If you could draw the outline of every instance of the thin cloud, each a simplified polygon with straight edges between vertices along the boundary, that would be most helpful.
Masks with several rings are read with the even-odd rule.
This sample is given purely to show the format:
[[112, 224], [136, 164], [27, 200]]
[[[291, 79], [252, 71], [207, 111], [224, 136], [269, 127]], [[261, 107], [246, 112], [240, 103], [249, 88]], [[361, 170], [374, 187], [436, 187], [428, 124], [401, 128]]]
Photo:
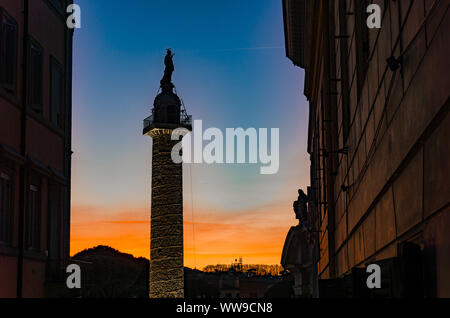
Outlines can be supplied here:
[[264, 50], [275, 49], [279, 49], [284, 48], [281, 46], [263, 46], [259, 47], [254, 47], [238, 48], [234, 48], [226, 49], [216, 50], [219, 51], [237, 51], [254, 50]]
[[254, 51], [271, 50], [284, 49], [284, 46], [257, 46], [253, 47], [249, 47], [231, 48], [214, 49], [202, 50], [184, 50], [180, 49], [176, 51], [181, 51], [197, 53], [208, 52], [227, 52], [248, 51]]

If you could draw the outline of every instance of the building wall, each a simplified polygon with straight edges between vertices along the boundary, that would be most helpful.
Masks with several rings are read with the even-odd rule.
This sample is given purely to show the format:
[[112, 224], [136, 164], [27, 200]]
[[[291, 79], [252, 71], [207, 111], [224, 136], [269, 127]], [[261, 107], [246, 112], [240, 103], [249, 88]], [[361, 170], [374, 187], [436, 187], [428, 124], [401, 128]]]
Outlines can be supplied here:
[[[11, 189], [11, 220], [7, 225], [11, 232], [12, 239], [8, 242], [0, 242], [0, 297], [44, 297], [46, 284], [52, 282], [58, 275], [61, 265], [69, 256], [70, 204], [71, 107], [72, 36], [73, 32], [66, 27], [65, 18], [65, 8], [70, 1], [48, 0], [34, 0], [16, 1], [0, 0], [0, 8], [15, 21], [17, 27], [15, 61], [15, 89], [11, 92], [0, 82], [0, 171], [10, 179]], [[29, 100], [31, 87], [36, 81], [30, 79], [30, 55], [28, 49], [31, 39], [42, 47], [42, 112], [38, 113], [32, 109]], [[31, 249], [27, 247], [27, 234], [33, 231], [27, 224], [26, 219], [30, 209], [29, 193], [31, 184], [38, 186], [39, 192], [37, 201], [40, 208], [39, 219], [39, 248]], [[58, 125], [52, 118], [51, 111], [51, 63], [57, 63], [62, 69], [62, 82], [61, 107], [63, 111], [63, 125]], [[24, 78], [28, 88], [24, 93]], [[0, 218], [0, 225], [4, 226], [5, 220]], [[27, 65], [26, 76], [24, 77], [24, 65]], [[26, 39], [27, 47], [24, 51], [24, 39]], [[28, 11], [28, 28], [25, 22]]]
[[[426, 294], [432, 296], [449, 297], [450, 235], [442, 228], [450, 222], [449, 203], [450, 194], [449, 127], [448, 109], [449, 103], [450, 79], [443, 70], [450, 69], [448, 33], [450, 26], [449, 2], [444, 0], [367, 1], [345, 0], [335, 1], [324, 0], [312, 2], [308, 0], [305, 93], [310, 102], [309, 151], [312, 163], [311, 184], [315, 191], [318, 218], [320, 255], [318, 269], [320, 279], [341, 277], [354, 267], [359, 267], [374, 261], [402, 255], [400, 243], [411, 242], [420, 245], [427, 270], [436, 275], [427, 278]], [[379, 4], [382, 10], [381, 29], [367, 29], [365, 7], [371, 3]], [[390, 70], [387, 60], [392, 55], [402, 63], [397, 70]]]

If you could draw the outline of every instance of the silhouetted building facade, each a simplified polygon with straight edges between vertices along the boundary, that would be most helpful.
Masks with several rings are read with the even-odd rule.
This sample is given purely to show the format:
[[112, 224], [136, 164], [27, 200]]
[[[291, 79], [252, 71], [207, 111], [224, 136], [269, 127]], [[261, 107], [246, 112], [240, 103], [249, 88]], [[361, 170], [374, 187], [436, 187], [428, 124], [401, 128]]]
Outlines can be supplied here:
[[62, 266], [69, 256], [71, 143], [72, 30], [66, 28], [66, 1], [50, 0], [26, 0], [22, 1], [0, 0], [0, 297], [43, 297], [47, 286], [53, 282], [61, 280]]
[[[311, 160], [311, 193], [308, 193], [309, 209], [316, 219], [312, 232], [317, 234], [315, 262], [319, 281], [319, 296], [401, 296], [450, 297], [450, 233], [448, 229], [450, 225], [450, 149], [448, 145], [450, 124], [448, 113], [449, 103], [450, 77], [444, 72], [450, 68], [450, 44], [447, 37], [450, 26], [449, 0], [358, 1], [354, 0], [283, 0], [287, 57], [305, 70], [304, 94], [309, 100], [308, 152]], [[365, 265], [377, 262], [381, 266], [382, 288], [368, 292], [365, 282]], [[366, 7], [372, 3], [381, 6], [381, 28], [368, 29]]]

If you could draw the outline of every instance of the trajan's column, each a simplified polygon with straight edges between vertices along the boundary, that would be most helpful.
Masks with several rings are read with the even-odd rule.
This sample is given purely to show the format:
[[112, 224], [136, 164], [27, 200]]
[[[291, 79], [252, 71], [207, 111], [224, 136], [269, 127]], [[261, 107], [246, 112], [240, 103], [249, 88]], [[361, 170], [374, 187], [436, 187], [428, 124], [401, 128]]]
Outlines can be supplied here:
[[183, 230], [182, 164], [173, 162], [171, 158], [172, 148], [179, 140], [170, 140], [173, 129], [183, 127], [191, 131], [191, 117], [187, 115], [178, 96], [173, 91], [174, 86], [171, 79], [174, 68], [172, 59], [174, 54], [168, 49], [164, 60], [165, 70], [161, 83], [161, 93], [156, 96], [151, 116], [144, 120], [143, 134], [151, 136], [153, 140], [152, 163], [151, 214], [151, 240], [150, 263], [150, 285], [149, 294], [150, 298], [184, 298]]

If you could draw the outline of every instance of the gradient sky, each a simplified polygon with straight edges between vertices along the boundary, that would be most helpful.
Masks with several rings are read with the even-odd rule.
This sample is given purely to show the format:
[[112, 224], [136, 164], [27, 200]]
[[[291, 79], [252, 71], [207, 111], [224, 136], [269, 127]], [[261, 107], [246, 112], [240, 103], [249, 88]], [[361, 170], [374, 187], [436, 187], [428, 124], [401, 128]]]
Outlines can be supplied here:
[[294, 66], [285, 56], [281, 0], [170, 0], [107, 0], [78, 0], [82, 13], [82, 28], [75, 32], [74, 44], [73, 151], [71, 254], [99, 244], [109, 245], [121, 251], [149, 258], [150, 236], [151, 138], [142, 135], [142, 120], [149, 115], [164, 70], [163, 60], [166, 47], [175, 52], [173, 82], [189, 113], [196, 119], [203, 119], [203, 128], [216, 127], [224, 130], [228, 127], [280, 128], [280, 169], [276, 175], [259, 175], [259, 165], [241, 164], [228, 165], [184, 164], [185, 266], [200, 268], [208, 264], [229, 263], [241, 255], [245, 263], [278, 264], [280, 260], [283, 243], [290, 226], [297, 224], [292, 208], [298, 188], [309, 185], [309, 158], [306, 151], [308, 112], [306, 101], [302, 94], [304, 72]]

